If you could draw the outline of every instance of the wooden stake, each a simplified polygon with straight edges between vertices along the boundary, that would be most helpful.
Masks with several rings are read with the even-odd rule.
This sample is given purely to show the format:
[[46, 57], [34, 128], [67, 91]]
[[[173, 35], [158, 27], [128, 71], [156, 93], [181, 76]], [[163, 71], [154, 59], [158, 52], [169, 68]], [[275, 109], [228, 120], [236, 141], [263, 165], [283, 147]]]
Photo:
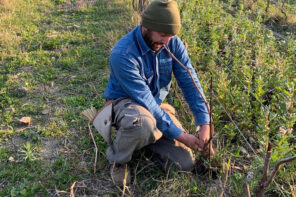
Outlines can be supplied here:
[[213, 81], [212, 72], [211, 74], [210, 91], [210, 109], [209, 113], [210, 121], [210, 129], [209, 146], [209, 166], [210, 164], [209, 169], [209, 176], [211, 176], [211, 155], [212, 139], [214, 131], [213, 124], [213, 119], [212, 114], [213, 106], [212, 102], [213, 98]]

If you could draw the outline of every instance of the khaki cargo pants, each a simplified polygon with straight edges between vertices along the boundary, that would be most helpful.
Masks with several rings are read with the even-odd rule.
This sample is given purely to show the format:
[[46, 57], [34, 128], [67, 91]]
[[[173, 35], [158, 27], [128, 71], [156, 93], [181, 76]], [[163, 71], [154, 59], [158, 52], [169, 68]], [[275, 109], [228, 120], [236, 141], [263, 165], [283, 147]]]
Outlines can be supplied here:
[[[194, 160], [192, 150], [176, 140], [172, 140], [165, 137], [162, 134], [156, 127], [156, 120], [148, 110], [135, 102], [128, 98], [121, 98], [113, 101], [113, 125], [117, 131], [116, 136], [114, 140], [107, 150], [107, 158], [110, 163], [116, 162], [114, 163], [124, 164], [130, 161], [134, 152], [143, 148], [152, 151], [158, 162], [166, 171], [172, 166], [178, 170], [187, 171], [193, 170]], [[160, 107], [167, 112], [173, 121], [178, 127], [182, 128], [182, 126], [175, 116], [175, 110], [170, 104], [161, 104]]]

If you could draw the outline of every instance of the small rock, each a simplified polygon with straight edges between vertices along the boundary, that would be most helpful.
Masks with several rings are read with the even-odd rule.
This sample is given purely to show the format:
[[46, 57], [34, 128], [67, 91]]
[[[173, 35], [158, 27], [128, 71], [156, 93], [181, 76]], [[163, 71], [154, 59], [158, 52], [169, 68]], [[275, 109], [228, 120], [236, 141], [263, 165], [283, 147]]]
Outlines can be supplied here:
[[78, 163], [78, 166], [83, 170], [88, 172], [88, 170], [87, 163], [84, 161], [82, 161]]
[[10, 107], [5, 110], [8, 112], [14, 113], [15, 112], [15, 108], [11, 107]]
[[13, 96], [21, 98], [22, 97], [26, 96], [28, 91], [25, 87], [23, 87], [15, 89], [10, 92]]
[[255, 139], [253, 137], [249, 137], [249, 141], [252, 143], [256, 143]]
[[41, 113], [44, 115], [49, 114], [50, 110], [48, 109], [44, 109]]
[[245, 153], [243, 154], [247, 154], [248, 153], [246, 149], [243, 147], [239, 147], [240, 152]]

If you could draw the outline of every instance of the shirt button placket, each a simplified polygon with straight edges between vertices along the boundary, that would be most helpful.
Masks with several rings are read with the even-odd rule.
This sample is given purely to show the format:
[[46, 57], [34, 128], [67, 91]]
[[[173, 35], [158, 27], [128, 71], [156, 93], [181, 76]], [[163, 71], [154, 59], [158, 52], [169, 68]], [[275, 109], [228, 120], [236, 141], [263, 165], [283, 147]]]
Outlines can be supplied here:
[[159, 64], [158, 59], [159, 53], [156, 53], [155, 56], [154, 60], [155, 58], [155, 67], [154, 65], [156, 76], [156, 85], [157, 93], [159, 93]]

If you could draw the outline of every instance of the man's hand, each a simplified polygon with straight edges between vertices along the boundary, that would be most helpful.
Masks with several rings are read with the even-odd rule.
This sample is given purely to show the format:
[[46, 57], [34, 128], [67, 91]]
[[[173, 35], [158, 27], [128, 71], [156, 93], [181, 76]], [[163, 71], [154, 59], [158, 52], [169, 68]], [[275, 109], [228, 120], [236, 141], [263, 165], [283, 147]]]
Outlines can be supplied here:
[[183, 132], [180, 136], [175, 139], [177, 140], [184, 144], [188, 147], [195, 151], [202, 151], [202, 149], [200, 144], [201, 142], [199, 138], [191, 134], [188, 134]]
[[[176, 139], [184, 144], [188, 147], [195, 151], [198, 151], [203, 152], [203, 156], [208, 159], [209, 155], [214, 155], [215, 153], [212, 147], [208, 142], [210, 138], [210, 129], [209, 125], [201, 125], [200, 128], [200, 132], [198, 137], [195, 136], [195, 135], [184, 133], [184, 132], [178, 137]], [[210, 147], [210, 152], [209, 150]]]
[[[200, 125], [200, 131], [199, 135], [200, 145], [199, 149], [200, 147], [203, 151], [203, 155], [206, 159], [207, 158], [211, 155], [214, 155], [215, 153], [211, 145], [211, 147], [210, 147], [210, 143], [208, 143], [208, 142], [210, 138], [210, 126], [208, 125]], [[209, 149], [209, 147], [210, 148], [210, 152]]]

